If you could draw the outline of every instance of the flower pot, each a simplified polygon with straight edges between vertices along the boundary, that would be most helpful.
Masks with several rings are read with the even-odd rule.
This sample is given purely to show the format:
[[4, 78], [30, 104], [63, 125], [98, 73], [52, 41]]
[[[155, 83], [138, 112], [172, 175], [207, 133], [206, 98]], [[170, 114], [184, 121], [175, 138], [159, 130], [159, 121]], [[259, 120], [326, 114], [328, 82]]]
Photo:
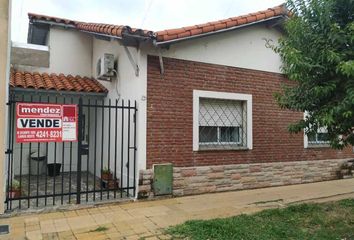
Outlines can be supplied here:
[[112, 180], [108, 181], [108, 189], [118, 189], [119, 187], [119, 182], [116, 178], [115, 180]]
[[9, 192], [9, 197], [10, 199], [19, 198], [21, 195], [21, 190], [19, 189], [11, 189]]
[[52, 177], [60, 175], [61, 164], [59, 163], [50, 163], [52, 164], [47, 164], [48, 176]]
[[113, 177], [112, 173], [108, 172], [110, 173], [108, 173], [105, 172], [101, 174], [101, 179], [107, 181], [111, 180]]

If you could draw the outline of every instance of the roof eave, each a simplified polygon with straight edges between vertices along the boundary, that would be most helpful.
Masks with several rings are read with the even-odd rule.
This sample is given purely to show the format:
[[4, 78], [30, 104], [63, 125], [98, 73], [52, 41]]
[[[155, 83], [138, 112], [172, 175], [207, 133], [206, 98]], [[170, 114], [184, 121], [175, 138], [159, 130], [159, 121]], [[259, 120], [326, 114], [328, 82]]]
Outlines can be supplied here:
[[52, 25], [59, 26], [66, 28], [72, 28], [76, 29], [76, 26], [72, 24], [62, 23], [57, 22], [48, 20], [31, 19], [30, 18], [30, 23], [34, 24], [36, 23]]
[[289, 18], [285, 15], [280, 15], [257, 21], [251, 23], [243, 24], [241, 25], [228, 28], [206, 33], [196, 35], [187, 37], [174, 39], [165, 41], [157, 42], [159, 41], [154, 41], [154, 45], [157, 46], [161, 46], [161, 47], [188, 40], [200, 38], [217, 34], [235, 30], [236, 29], [238, 29], [266, 22], [273, 20], [280, 19], [285, 19]]
[[34, 94], [32, 93], [47, 94], [59, 95], [66, 96], [64, 95], [83, 97], [83, 96], [92, 97], [97, 97], [102, 98], [106, 97], [108, 93], [106, 92], [86, 92], [66, 91], [50, 90], [44, 89], [26, 88], [14, 87], [10, 87], [10, 91], [18, 93], [29, 93]]

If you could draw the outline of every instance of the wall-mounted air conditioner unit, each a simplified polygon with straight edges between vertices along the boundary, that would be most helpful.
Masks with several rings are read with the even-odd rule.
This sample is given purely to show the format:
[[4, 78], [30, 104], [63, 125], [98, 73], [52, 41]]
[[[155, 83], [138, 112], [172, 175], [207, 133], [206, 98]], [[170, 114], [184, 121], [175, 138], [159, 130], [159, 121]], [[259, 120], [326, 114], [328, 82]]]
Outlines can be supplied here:
[[100, 57], [97, 63], [97, 78], [101, 80], [108, 80], [110, 81], [115, 76], [114, 61], [114, 54], [104, 53], [102, 57]]

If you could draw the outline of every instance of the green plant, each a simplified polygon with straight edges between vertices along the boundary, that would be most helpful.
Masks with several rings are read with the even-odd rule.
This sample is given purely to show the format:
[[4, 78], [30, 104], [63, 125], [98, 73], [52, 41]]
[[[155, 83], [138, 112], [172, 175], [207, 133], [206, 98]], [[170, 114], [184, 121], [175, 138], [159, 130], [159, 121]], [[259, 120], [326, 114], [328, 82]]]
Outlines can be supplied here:
[[90, 231], [91, 232], [101, 232], [109, 230], [107, 229], [109, 228], [104, 226], [100, 226], [95, 229]]
[[290, 132], [298, 133], [304, 130], [307, 135], [316, 134], [319, 128], [326, 127], [328, 132], [329, 139], [332, 147], [340, 149], [348, 145], [354, 145], [354, 134], [353, 130], [354, 122], [354, 47], [354, 0], [287, 0], [287, 7], [291, 13], [289, 20], [285, 23], [285, 35], [279, 40], [279, 45], [273, 48], [280, 56], [283, 62], [282, 71], [292, 83], [284, 82], [283, 91], [275, 94], [276, 99], [281, 107], [295, 111], [307, 112], [306, 117], [290, 124], [289, 128]]
[[113, 172], [111, 170], [106, 167], [105, 166], [102, 170], [102, 174], [110, 174]]
[[11, 186], [11, 190], [16, 191], [20, 190], [20, 182], [18, 180], [14, 179], [13, 178]]

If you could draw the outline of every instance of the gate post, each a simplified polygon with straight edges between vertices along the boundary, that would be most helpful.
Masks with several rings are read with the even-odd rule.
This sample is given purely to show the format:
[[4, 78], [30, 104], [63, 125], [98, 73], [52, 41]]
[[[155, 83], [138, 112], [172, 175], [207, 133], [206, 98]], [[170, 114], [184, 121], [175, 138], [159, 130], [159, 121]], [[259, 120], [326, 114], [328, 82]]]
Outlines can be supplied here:
[[79, 204], [80, 204], [81, 200], [81, 179], [82, 151], [82, 137], [83, 139], [82, 132], [82, 117], [83, 113], [82, 108], [83, 102], [81, 97], [80, 96], [78, 107], [78, 140], [77, 159], [77, 190], [76, 203]]

